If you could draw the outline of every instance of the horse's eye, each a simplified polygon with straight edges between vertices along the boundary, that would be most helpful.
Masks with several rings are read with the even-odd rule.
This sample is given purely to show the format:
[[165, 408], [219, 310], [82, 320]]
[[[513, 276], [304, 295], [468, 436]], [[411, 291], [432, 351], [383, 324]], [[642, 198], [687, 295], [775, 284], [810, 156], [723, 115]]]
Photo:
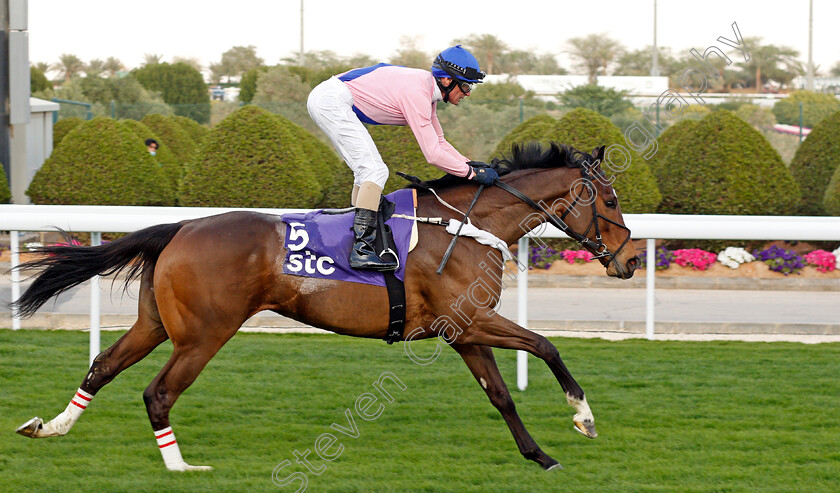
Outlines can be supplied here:
[[605, 201], [606, 208], [607, 207], [611, 209], [615, 209], [617, 205], [617, 201], [614, 199], [610, 200]]

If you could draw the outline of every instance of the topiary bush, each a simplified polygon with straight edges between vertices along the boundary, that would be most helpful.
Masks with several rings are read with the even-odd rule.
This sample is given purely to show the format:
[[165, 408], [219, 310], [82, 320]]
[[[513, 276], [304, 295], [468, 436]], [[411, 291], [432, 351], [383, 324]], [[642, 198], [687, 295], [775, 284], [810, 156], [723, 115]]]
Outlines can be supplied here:
[[557, 139], [558, 129], [558, 120], [547, 114], [539, 114], [523, 122], [501, 139], [493, 153], [497, 157], [509, 153], [514, 143], [522, 143], [530, 141], [538, 141], [546, 144]]
[[803, 126], [809, 128], [813, 128], [823, 119], [840, 110], [840, 101], [833, 95], [802, 90], [791, 92], [788, 97], [778, 101], [773, 108], [773, 112], [778, 122], [782, 124], [794, 125], [799, 126], [799, 103], [803, 103]]
[[[840, 165], [840, 110], [820, 122], [800, 145], [796, 152], [790, 166], [791, 173], [800, 186], [802, 197], [798, 211], [801, 215], [824, 215], [827, 211], [824, 201], [826, 197], [834, 196], [834, 192], [829, 193], [826, 187]], [[828, 200], [833, 204], [834, 198]], [[832, 204], [831, 209], [836, 210]]]
[[406, 186], [408, 182], [395, 175], [396, 170], [419, 177], [422, 181], [437, 178], [445, 174], [445, 172], [427, 162], [411, 129], [407, 126], [375, 125], [367, 126], [383, 160], [389, 169], [390, 175], [383, 192], [387, 194]]
[[[671, 159], [681, 160], [679, 156], [681, 143], [691, 135], [700, 120], [686, 119], [681, 119], [667, 128], [664, 132], [657, 137], [658, 149], [648, 162], [655, 176], [659, 190], [662, 194], [662, 199], [658, 207], [659, 211], [667, 211], [672, 210], [677, 206], [672, 202], [672, 198], [663, 191], [678, 186], [681, 179], [677, 173], [670, 173], [667, 167]], [[672, 157], [672, 153], [677, 155]]]
[[63, 139], [68, 133], [83, 123], [85, 121], [76, 117], [67, 117], [59, 120], [53, 124], [53, 148], [55, 148]]
[[163, 170], [148, 152], [142, 139], [126, 126], [106, 117], [97, 117], [85, 123], [66, 136], [62, 144], [55, 149], [33, 178], [26, 193], [35, 204], [112, 205], [163, 205], [170, 206], [175, 204], [175, 194]]
[[9, 203], [11, 200], [11, 193], [10, 189], [4, 170], [0, 166], [0, 203]]
[[197, 146], [199, 146], [208, 133], [209, 129], [193, 120], [193, 119], [177, 115], [168, 117], [177, 124], [190, 136]]
[[[622, 132], [607, 118], [589, 109], [578, 108], [563, 116], [560, 120], [556, 120], [547, 115], [539, 115], [523, 123], [504, 138], [497, 147], [497, 156], [508, 153], [513, 143], [531, 141], [547, 142], [552, 141], [569, 145], [584, 152], [590, 152], [601, 144], [609, 147], [614, 144], [626, 146]], [[630, 165], [626, 165], [619, 152], [614, 150], [609, 156], [613, 165], [601, 165], [608, 176], [615, 176], [614, 186], [620, 198], [622, 211], [626, 213], [654, 212], [661, 198], [654, 176], [645, 160], [635, 151], [629, 149]], [[610, 172], [610, 170], [626, 167], [623, 171]]]
[[140, 121], [159, 137], [158, 141], [165, 143], [176, 157], [182, 166], [185, 165], [194, 159], [198, 150], [197, 144], [181, 126], [169, 117], [158, 114], [148, 114]]
[[338, 208], [350, 206], [350, 201], [354, 179], [352, 171], [348, 166], [341, 161], [331, 147], [319, 140], [306, 129], [281, 115], [275, 114], [279, 122], [292, 132], [300, 146], [303, 153], [303, 158], [310, 166], [321, 188], [321, 196], [317, 201], [314, 207], [323, 208], [331, 207]]
[[777, 153], [759, 132], [727, 109], [714, 112], [682, 133], [681, 137], [668, 143], [669, 150], [664, 153], [662, 159], [656, 166], [659, 183], [663, 198], [661, 212], [685, 214], [706, 214], [767, 215], [790, 214], [798, 204], [800, 194], [799, 187]]
[[833, 175], [824, 193], [822, 204], [824, 212], [829, 215], [836, 216], [840, 216], [840, 166], [838, 166]]
[[315, 206], [323, 195], [315, 174], [306, 160], [297, 136], [289, 128], [268, 112], [250, 104], [239, 109], [215, 126], [206, 137], [196, 160], [187, 166], [180, 190], [180, 203], [185, 206], [291, 208], [310, 208]]
[[145, 143], [145, 139], [152, 138], [158, 142], [158, 147], [155, 156], [151, 156], [163, 170], [169, 181], [173, 191], [177, 192], [184, 167], [166, 143], [143, 123], [136, 120], [128, 119], [118, 121], [118, 124], [130, 130]]

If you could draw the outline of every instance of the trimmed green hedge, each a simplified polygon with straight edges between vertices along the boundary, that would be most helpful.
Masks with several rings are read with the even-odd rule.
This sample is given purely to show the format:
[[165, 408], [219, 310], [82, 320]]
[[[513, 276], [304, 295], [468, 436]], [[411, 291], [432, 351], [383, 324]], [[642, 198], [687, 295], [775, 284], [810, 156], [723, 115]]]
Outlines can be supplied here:
[[67, 117], [59, 120], [53, 125], [53, 148], [57, 147], [59, 144], [68, 133], [82, 124], [85, 121], [76, 117]]
[[126, 126], [106, 117], [98, 117], [85, 123], [66, 136], [62, 144], [56, 148], [35, 175], [26, 193], [35, 204], [109, 205], [163, 205], [170, 206], [175, 204], [175, 194], [163, 170], [148, 152], [142, 139]]
[[166, 143], [154, 132], [141, 122], [131, 119], [128, 119], [117, 122], [121, 125], [129, 129], [145, 143], [145, 139], [152, 138], [158, 142], [158, 148], [153, 158], [163, 170], [168, 178], [173, 191], [177, 191], [184, 167]]
[[187, 166], [180, 191], [180, 203], [186, 206], [285, 208], [310, 208], [315, 206], [322, 197], [322, 192], [315, 173], [304, 158], [304, 153], [295, 133], [270, 113], [255, 106], [249, 105], [240, 108], [213, 128], [205, 139], [196, 160]]
[[315, 204], [316, 208], [338, 208], [349, 207], [354, 179], [352, 171], [348, 166], [341, 161], [331, 147], [319, 140], [306, 129], [283, 116], [278, 114], [273, 114], [278, 120], [283, 125], [294, 135], [297, 142], [301, 147], [303, 159], [309, 164], [321, 188], [321, 196]]
[[799, 187], [778, 154], [759, 132], [728, 110], [718, 110], [691, 126], [686, 126], [668, 142], [661, 161], [657, 162], [656, 168], [663, 197], [663, 206], [660, 211], [666, 213], [693, 214], [776, 215], [791, 214], [796, 208], [800, 196]]
[[803, 103], [803, 126], [809, 128], [813, 128], [823, 119], [840, 110], [840, 101], [833, 95], [802, 90], [792, 92], [787, 98], [779, 100], [774, 106], [772, 110], [778, 122], [783, 124], [794, 125], [799, 125], [799, 103]]
[[198, 150], [198, 145], [190, 136], [184, 128], [169, 117], [158, 114], [148, 114], [140, 121], [145, 125], [159, 137], [158, 141], [166, 144], [179, 161], [182, 166], [184, 166], [195, 158]]
[[[824, 202], [827, 196], [827, 184], [840, 168], [840, 110], [821, 121], [801, 144], [798, 148], [789, 169], [801, 188], [802, 198], [798, 212], [803, 215], [822, 215], [826, 213]], [[828, 200], [833, 204], [834, 199]]]
[[210, 130], [192, 119], [180, 115], [169, 116], [172, 121], [181, 126], [192, 139], [197, 146], [200, 145]]
[[668, 212], [677, 209], [678, 205], [674, 202], [674, 198], [665, 192], [679, 186], [682, 182], [681, 174], [669, 172], [668, 165], [673, 160], [680, 161], [681, 143], [693, 133], [700, 120], [690, 119], [681, 119], [669, 127], [657, 138], [658, 150], [649, 162], [651, 168], [657, 181], [658, 186], [663, 196], [658, 208], [659, 212]]
[[[603, 145], [609, 147], [614, 144], [626, 147], [623, 134], [609, 119], [591, 110], [583, 108], [577, 108], [557, 120], [547, 115], [533, 117], [516, 128], [501, 141], [496, 150], [496, 156], [508, 153], [512, 144], [530, 141], [548, 142], [552, 141], [569, 145], [584, 152], [591, 152], [597, 147]], [[631, 164], [627, 165], [620, 151], [614, 150], [607, 154], [610, 162], [601, 165], [607, 176], [616, 176], [614, 186], [620, 199], [622, 212], [627, 213], [647, 213], [654, 212], [661, 199], [654, 175], [647, 163], [640, 155], [631, 149], [628, 149]]]
[[394, 173], [399, 171], [416, 176], [425, 181], [443, 176], [445, 172], [427, 162], [411, 129], [407, 126], [377, 125], [368, 125], [367, 128], [377, 147], [383, 160], [389, 169], [389, 178], [383, 191], [386, 194], [404, 187], [409, 183]]
[[3, 169], [0, 166], [0, 203], [9, 203], [11, 200], [11, 193], [10, 188]]

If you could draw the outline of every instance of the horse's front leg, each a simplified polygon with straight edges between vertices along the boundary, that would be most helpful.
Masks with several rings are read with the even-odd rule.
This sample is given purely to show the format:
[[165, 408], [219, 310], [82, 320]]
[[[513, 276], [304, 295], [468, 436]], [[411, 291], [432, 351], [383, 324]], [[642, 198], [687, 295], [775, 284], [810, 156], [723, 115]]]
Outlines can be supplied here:
[[582, 389], [572, 376], [560, 357], [558, 349], [544, 337], [534, 333], [496, 314], [481, 320], [474, 320], [470, 327], [458, 336], [456, 342], [460, 344], [473, 344], [526, 351], [545, 361], [557, 379], [564, 391], [568, 402], [576, 411], [573, 420], [575, 429], [589, 438], [595, 438], [597, 434], [595, 427], [594, 418]]
[[562, 467], [558, 462], [543, 452], [528, 432], [518, 415], [508, 389], [497, 367], [491, 348], [486, 346], [456, 344], [451, 345], [461, 356], [475, 378], [485, 391], [494, 407], [498, 409], [510, 430], [521, 454], [527, 459], [537, 462], [546, 470]]

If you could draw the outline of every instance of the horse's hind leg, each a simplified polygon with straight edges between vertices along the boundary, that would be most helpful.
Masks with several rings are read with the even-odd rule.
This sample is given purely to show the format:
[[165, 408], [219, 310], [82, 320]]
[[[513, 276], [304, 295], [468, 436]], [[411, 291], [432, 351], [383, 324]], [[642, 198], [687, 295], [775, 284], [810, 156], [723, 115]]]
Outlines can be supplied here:
[[486, 346], [453, 344], [452, 346], [461, 356], [475, 378], [485, 391], [493, 406], [497, 408], [508, 426], [521, 453], [525, 458], [539, 463], [544, 469], [549, 470], [560, 466], [558, 462], [543, 452], [528, 432], [517, 413], [512, 398], [496, 364], [491, 348]]
[[476, 344], [508, 349], [513, 349], [526, 351], [543, 360], [547, 364], [565, 392], [567, 402], [577, 411], [572, 420], [576, 430], [590, 438], [597, 437], [593, 416], [583, 391], [563, 362], [556, 347], [544, 337], [534, 333], [500, 316], [496, 315], [491, 318], [475, 322], [469, 329], [458, 336], [457, 342], [461, 344]]
[[141, 276], [138, 319], [130, 329], [115, 343], [96, 357], [81, 385], [64, 411], [47, 423], [36, 416], [17, 429], [17, 433], [33, 438], [38, 438], [65, 435], [75, 423], [97, 392], [125, 369], [142, 359], [168, 337], [161, 323], [151, 288], [151, 268]]

